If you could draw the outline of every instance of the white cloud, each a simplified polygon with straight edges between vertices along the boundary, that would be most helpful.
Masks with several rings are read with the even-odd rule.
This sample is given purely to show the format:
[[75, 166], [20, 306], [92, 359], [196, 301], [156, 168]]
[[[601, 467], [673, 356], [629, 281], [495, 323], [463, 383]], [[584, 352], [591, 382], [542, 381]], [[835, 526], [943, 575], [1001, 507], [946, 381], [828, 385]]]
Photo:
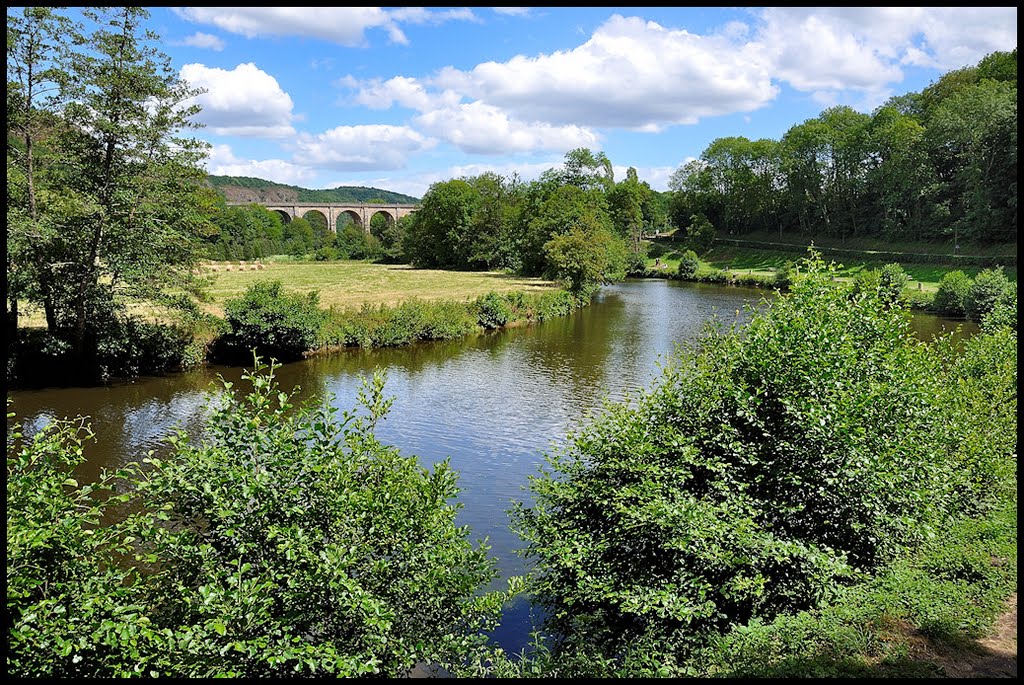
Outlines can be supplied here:
[[[449, 67], [428, 78], [397, 77], [360, 83], [349, 76], [344, 83], [357, 90], [353, 101], [378, 110], [398, 105], [422, 112], [416, 123], [469, 152], [496, 152], [559, 148], [558, 138], [585, 140], [593, 128], [620, 128], [655, 133], [677, 124], [694, 124], [707, 117], [758, 110], [777, 97], [782, 80], [821, 103], [848, 102], [869, 110], [889, 97], [903, 78], [902, 64], [933, 64], [948, 68], [973, 63], [991, 51], [1012, 49], [1016, 42], [1016, 8], [785, 7], [751, 11], [751, 23], [729, 22], [717, 33], [698, 35], [634, 17], [612, 16], [585, 42], [572, 49], [533, 56], [520, 55], [504, 62], [484, 62], [467, 71]], [[993, 19], [1006, 29], [991, 29]]]
[[210, 49], [216, 51], [222, 51], [225, 46], [224, 40], [216, 36], [202, 32], [197, 32], [174, 44], [182, 45], [204, 49]]
[[813, 92], [816, 100], [833, 97], [828, 91], [860, 91], [868, 102], [876, 102], [891, 90], [891, 86], [903, 80], [901, 65], [928, 66], [944, 71], [973, 64], [993, 51], [1016, 48], [1017, 8], [939, 7], [783, 7], [766, 9], [761, 13], [762, 23], [755, 38], [774, 65], [773, 73], [799, 90]]
[[769, 65], [759, 49], [740, 44], [723, 35], [700, 36], [683, 30], [666, 29], [657, 23], [615, 15], [598, 28], [590, 39], [574, 49], [531, 57], [517, 56], [504, 63], [485, 62], [468, 71], [444, 68], [434, 81], [437, 86], [451, 89], [489, 105], [502, 108], [517, 118], [559, 124], [619, 127], [637, 129], [695, 122], [704, 117], [758, 109], [777, 95], [777, 88], [771, 83]]
[[995, 51], [1009, 51], [1017, 48], [1017, 8], [1013, 6], [1003, 7], [938, 7], [926, 8], [920, 22], [920, 29], [926, 50], [933, 56], [934, 66], [945, 71], [975, 64], [983, 57]]
[[180, 16], [192, 22], [214, 25], [224, 30], [251, 38], [273, 36], [295, 36], [315, 38], [350, 47], [363, 46], [366, 42], [365, 31], [377, 28], [386, 31], [392, 43], [407, 44], [408, 40], [400, 28], [399, 23], [423, 24], [428, 23], [438, 24], [453, 20], [476, 20], [470, 9], [456, 9], [433, 11], [422, 8], [400, 8], [389, 10], [378, 7], [188, 7], [173, 9]]
[[291, 97], [281, 89], [275, 78], [250, 63], [240, 64], [230, 71], [217, 68], [210, 68], [200, 64], [188, 64], [181, 68], [180, 77], [194, 87], [205, 88], [206, 92], [194, 98], [193, 102], [200, 105], [203, 109], [195, 119], [221, 135], [232, 135], [277, 138], [294, 135]]
[[229, 146], [221, 144], [212, 147], [206, 163], [207, 173], [214, 175], [243, 176], [264, 179], [284, 184], [304, 187], [316, 176], [316, 172], [308, 167], [279, 159], [261, 160], [244, 160], [236, 157]]
[[470, 8], [456, 8], [445, 10], [430, 11], [422, 7], [404, 7], [386, 10], [389, 17], [395, 21], [417, 24], [431, 24], [438, 25], [450, 21], [464, 21], [479, 22], [479, 20]]
[[357, 89], [351, 101], [375, 109], [387, 109], [395, 105], [413, 109], [422, 112], [435, 108], [457, 106], [462, 97], [451, 91], [440, 93], [429, 93], [424, 84], [413, 78], [399, 76], [383, 81], [376, 79], [361, 83], [349, 75], [338, 81], [339, 85]]
[[468, 153], [483, 154], [494, 154], [543, 150], [565, 151], [579, 147], [592, 147], [600, 141], [598, 135], [589, 129], [575, 125], [555, 126], [541, 122], [525, 122], [512, 119], [504, 111], [478, 101], [446, 109], [438, 109], [422, 114], [413, 121], [429, 134], [444, 139]]
[[528, 16], [532, 8], [530, 7], [492, 7], [491, 9], [496, 13], [500, 15], [511, 16]]
[[301, 134], [297, 141], [295, 158], [303, 163], [332, 169], [353, 171], [399, 169], [405, 167], [408, 156], [432, 148], [437, 142], [407, 127], [384, 125], [362, 125], [358, 126], [340, 126], [318, 135]]

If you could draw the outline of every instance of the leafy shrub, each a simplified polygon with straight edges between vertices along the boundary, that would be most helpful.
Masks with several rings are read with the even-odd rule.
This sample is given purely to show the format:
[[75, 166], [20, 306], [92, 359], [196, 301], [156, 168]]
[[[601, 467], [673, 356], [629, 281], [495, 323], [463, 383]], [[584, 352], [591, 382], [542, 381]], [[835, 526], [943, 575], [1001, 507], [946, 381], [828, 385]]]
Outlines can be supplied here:
[[954, 270], [944, 274], [939, 284], [933, 300], [933, 309], [936, 313], [952, 317], [961, 317], [966, 315], [966, 305], [973, 281], [962, 270]]
[[246, 395], [233, 391], [229, 382], [210, 405], [203, 438], [196, 443], [183, 430], [168, 438], [174, 454], [168, 459], [150, 458], [81, 488], [69, 475], [82, 460], [82, 423], [56, 422], [22, 446], [17, 430], [9, 437], [7, 501], [8, 675], [24, 677], [230, 677], [359, 676], [406, 677], [420, 664], [451, 666], [483, 658], [487, 633], [495, 628], [503, 604], [518, 590], [515, 578], [506, 592], [483, 591], [497, 574], [486, 544], [470, 545], [468, 527], [457, 525], [457, 475], [445, 461], [428, 469], [377, 440], [373, 430], [391, 408], [382, 371], [364, 381], [357, 408], [337, 415], [327, 401], [296, 407], [274, 381], [274, 370], [257, 362], [242, 378], [253, 386]]
[[125, 500], [115, 493], [113, 476], [104, 476], [99, 483], [79, 486], [73, 471], [84, 460], [83, 447], [92, 436], [83, 420], [55, 420], [25, 441], [18, 425], [8, 434], [7, 483], [7, 670], [9, 676], [58, 678], [137, 675], [137, 651], [149, 644], [146, 634], [148, 619], [139, 589], [139, 576], [115, 563], [119, 556], [130, 552], [129, 540], [115, 528], [97, 526]]
[[1004, 297], [1009, 289], [1010, 283], [1000, 266], [980, 271], [973, 281], [965, 305], [966, 315], [970, 319], [979, 323], [988, 314], [1000, 299]]
[[488, 329], [499, 328], [509, 322], [513, 316], [512, 307], [505, 297], [497, 293], [491, 292], [477, 298], [475, 305], [478, 312], [478, 321], [481, 326]]
[[[530, 481], [534, 505], [518, 504], [512, 518], [536, 570], [529, 583], [547, 617], [546, 625], [564, 656], [575, 663], [580, 655], [624, 661], [643, 656], [662, 664], [695, 658], [729, 628], [808, 609], [834, 598], [845, 584], [869, 577], [937, 533], [948, 516], [984, 509], [995, 495], [1012, 486], [1016, 430], [1015, 387], [1016, 348], [1009, 335], [973, 343], [961, 360], [950, 341], [920, 345], [909, 327], [909, 312], [882, 300], [878, 290], [857, 293], [812, 255], [789, 295], [766, 302], [739, 331], [710, 326], [700, 340], [682, 350], [654, 388], [631, 403], [613, 405], [547, 458], [547, 468]], [[982, 423], [994, 436], [983, 439]]]
[[690, 216], [690, 223], [686, 228], [686, 237], [685, 242], [687, 247], [697, 252], [698, 254], [703, 253], [710, 249], [714, 243], [716, 233], [716, 229], [709, 219], [702, 214], [695, 214]]
[[776, 289], [784, 292], [789, 290], [798, 274], [796, 263], [788, 259], [782, 266], [777, 269], [773, 284]]
[[153, 608], [152, 621], [175, 631], [160, 659], [175, 676], [405, 676], [418, 664], [459, 661], [483, 644], [485, 632], [494, 627], [506, 594], [480, 592], [497, 575], [486, 546], [473, 547], [467, 540], [468, 527], [456, 525], [457, 476], [444, 461], [428, 469], [376, 439], [373, 428], [384, 418], [393, 400], [383, 397], [384, 373], [364, 381], [357, 410], [337, 415], [327, 402], [293, 407], [291, 397], [276, 386], [273, 373], [258, 364], [246, 377], [254, 389], [244, 397], [226, 389], [213, 404], [204, 440], [194, 445], [184, 432], [173, 437], [174, 459], [149, 461], [149, 471], [139, 490], [145, 510], [154, 514], [139, 531], [144, 547], [158, 553], [162, 568], [156, 579], [159, 601]]
[[678, 274], [680, 278], [687, 280], [694, 278], [696, 276], [699, 266], [699, 260], [697, 254], [691, 249], [687, 249], [681, 256], [678, 268]]
[[904, 292], [910, 277], [899, 263], [890, 263], [885, 265], [880, 269], [879, 276], [879, 296], [884, 303], [891, 306], [898, 304], [904, 297]]
[[328, 246], [323, 246], [316, 249], [313, 256], [316, 261], [331, 261], [339, 259], [341, 256], [336, 248]]
[[981, 327], [986, 330], [993, 331], [1001, 327], [1006, 327], [1016, 331], [1017, 327], [1017, 287], [1015, 282], [1011, 282], [1006, 290], [996, 301], [991, 309], [981, 319]]
[[625, 267], [626, 275], [631, 276], [641, 275], [647, 271], [646, 263], [647, 255], [646, 245], [642, 245], [639, 251], [628, 250], [625, 259]]
[[321, 329], [327, 314], [318, 307], [319, 297], [317, 292], [302, 294], [283, 293], [282, 282], [261, 280], [250, 285], [242, 297], [228, 300], [225, 305], [225, 314], [228, 330], [218, 342], [217, 356], [241, 359], [247, 354], [251, 357], [252, 352], [284, 361], [301, 358], [305, 352], [317, 346]]

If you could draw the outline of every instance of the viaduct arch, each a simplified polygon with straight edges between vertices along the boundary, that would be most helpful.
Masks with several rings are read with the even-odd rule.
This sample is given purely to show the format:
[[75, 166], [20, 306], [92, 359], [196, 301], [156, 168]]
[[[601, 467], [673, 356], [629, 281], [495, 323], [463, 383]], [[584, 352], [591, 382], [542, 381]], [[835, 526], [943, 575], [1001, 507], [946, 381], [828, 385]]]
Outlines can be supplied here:
[[287, 217], [289, 221], [303, 216], [310, 211], [318, 211], [326, 217], [329, 230], [336, 233], [339, 218], [347, 214], [366, 231], [369, 231], [370, 221], [375, 214], [382, 213], [390, 217], [392, 222], [396, 222], [403, 217], [413, 213], [420, 206], [415, 204], [383, 203], [319, 203], [315, 202], [297, 203], [228, 202], [228, 206], [239, 206], [258, 204], [271, 211], [277, 212]]

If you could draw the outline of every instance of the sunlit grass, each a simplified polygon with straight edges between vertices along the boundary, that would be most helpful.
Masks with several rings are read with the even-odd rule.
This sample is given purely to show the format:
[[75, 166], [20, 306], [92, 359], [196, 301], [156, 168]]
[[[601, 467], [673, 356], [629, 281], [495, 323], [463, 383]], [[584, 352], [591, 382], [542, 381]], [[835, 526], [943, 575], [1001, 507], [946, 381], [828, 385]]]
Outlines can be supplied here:
[[203, 272], [209, 279], [208, 292], [212, 300], [204, 307], [210, 312], [222, 314], [225, 301], [241, 296], [247, 287], [259, 280], [280, 280], [287, 292], [319, 291], [321, 307], [358, 307], [365, 303], [393, 305], [412, 299], [435, 300], [460, 300], [471, 299], [490, 292], [538, 292], [557, 288], [555, 283], [541, 279], [520, 277], [497, 272], [450, 271], [414, 268], [408, 265], [392, 265], [343, 260], [318, 262], [306, 261], [284, 261], [266, 262], [263, 269], [254, 270], [250, 264], [241, 270], [236, 263], [211, 263]]
[[[357, 308], [366, 303], [373, 305], [383, 304], [391, 306], [413, 299], [432, 300], [461, 300], [472, 299], [490, 292], [540, 292], [557, 288], [554, 282], [493, 272], [450, 271], [414, 268], [408, 265], [390, 265], [348, 260], [334, 261], [264, 260], [259, 269], [253, 261], [240, 266], [238, 262], [209, 262], [204, 264], [199, 273], [209, 282], [205, 289], [210, 299], [199, 306], [207, 312], [223, 316], [225, 301], [241, 296], [249, 286], [259, 280], [280, 280], [287, 292], [303, 292], [318, 291], [321, 308]], [[21, 303], [20, 326], [39, 327], [46, 325], [42, 309]], [[160, 308], [149, 304], [133, 302], [128, 306], [131, 314], [150, 320], [163, 319]]]

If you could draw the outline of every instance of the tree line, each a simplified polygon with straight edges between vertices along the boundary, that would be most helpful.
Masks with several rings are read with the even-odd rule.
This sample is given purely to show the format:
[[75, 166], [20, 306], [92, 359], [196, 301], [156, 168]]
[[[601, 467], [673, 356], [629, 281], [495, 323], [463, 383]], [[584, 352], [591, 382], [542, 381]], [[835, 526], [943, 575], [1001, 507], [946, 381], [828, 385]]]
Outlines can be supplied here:
[[699, 220], [708, 220], [720, 235], [740, 235], [752, 232], [827, 236], [840, 239], [871, 237], [892, 241], [963, 241], [981, 245], [1017, 241], [1017, 51], [1008, 52], [993, 52], [971, 67], [950, 71], [922, 90], [894, 97], [868, 115], [842, 105], [826, 109], [817, 117], [791, 127], [780, 140], [727, 137], [714, 140], [697, 159], [679, 168], [670, 180], [672, 221], [684, 230]]

